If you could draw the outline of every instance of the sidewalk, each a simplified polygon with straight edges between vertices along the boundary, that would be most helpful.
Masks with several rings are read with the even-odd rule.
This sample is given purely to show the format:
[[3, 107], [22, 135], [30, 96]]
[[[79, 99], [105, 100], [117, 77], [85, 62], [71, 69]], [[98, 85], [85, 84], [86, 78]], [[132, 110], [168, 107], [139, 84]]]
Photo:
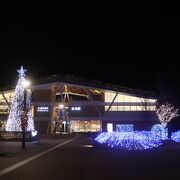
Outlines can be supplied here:
[[38, 153], [48, 149], [58, 144], [62, 143], [67, 140], [75, 136], [69, 135], [65, 136], [53, 135], [44, 135], [46, 136], [41, 136], [39, 142], [26, 142], [26, 149], [24, 150], [22, 150], [21, 146], [21, 142], [0, 142], [0, 170], [9, 167], [9, 166], [21, 161]]

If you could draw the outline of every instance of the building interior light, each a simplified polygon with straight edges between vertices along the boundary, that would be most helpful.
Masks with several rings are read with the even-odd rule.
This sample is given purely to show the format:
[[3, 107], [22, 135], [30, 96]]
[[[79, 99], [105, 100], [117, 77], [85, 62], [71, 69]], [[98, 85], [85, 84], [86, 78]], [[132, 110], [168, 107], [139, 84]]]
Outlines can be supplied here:
[[111, 123], [107, 123], [107, 132], [113, 132], [113, 124]]

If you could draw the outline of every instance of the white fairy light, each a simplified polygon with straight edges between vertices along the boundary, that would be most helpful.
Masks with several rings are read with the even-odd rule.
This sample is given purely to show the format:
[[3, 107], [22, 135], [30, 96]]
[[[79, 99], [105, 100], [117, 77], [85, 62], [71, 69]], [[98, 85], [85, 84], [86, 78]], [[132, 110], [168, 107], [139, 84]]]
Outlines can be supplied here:
[[178, 111], [178, 109], [175, 109], [171, 104], [167, 103], [164, 105], [162, 105], [157, 108], [156, 113], [159, 119], [163, 126], [164, 124], [165, 128], [167, 124], [168, 123], [174, 118], [179, 116]]
[[[19, 79], [17, 85], [15, 89], [14, 95], [12, 101], [10, 112], [8, 118], [6, 127], [6, 131], [22, 131], [21, 124], [21, 117], [23, 109], [24, 96], [25, 84], [28, 85], [25, 79], [25, 72], [28, 70], [23, 69], [23, 67], [22, 65], [20, 70], [18, 70], [19, 75]], [[27, 114], [27, 124], [26, 131], [33, 131], [34, 129], [34, 119], [33, 121], [31, 110], [30, 112], [31, 106], [31, 100], [30, 102], [31, 96], [31, 94], [28, 90], [27, 93], [26, 106], [28, 111]]]

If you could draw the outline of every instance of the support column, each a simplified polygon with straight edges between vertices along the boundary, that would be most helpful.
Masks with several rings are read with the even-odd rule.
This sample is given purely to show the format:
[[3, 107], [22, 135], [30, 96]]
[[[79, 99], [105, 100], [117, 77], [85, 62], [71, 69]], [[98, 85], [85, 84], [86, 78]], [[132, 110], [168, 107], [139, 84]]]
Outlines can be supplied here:
[[[50, 135], [51, 134], [55, 133], [53, 132], [54, 130], [54, 119], [53, 115], [55, 103], [57, 90], [55, 89], [54, 91], [53, 88], [51, 88], [52, 92], [52, 96], [51, 107], [51, 117], [50, 121], [47, 131], [48, 134], [50, 131]], [[59, 82], [56, 86], [58, 87], [59, 86]]]
[[5, 93], [1, 93], [9, 108], [10, 108], [10, 104], [6, 98], [4, 94]]
[[84, 88], [84, 89], [88, 96], [90, 100], [90, 101], [97, 111], [99, 115], [100, 121], [102, 118], [102, 113], [98, 107], [97, 106], [90, 94], [88, 90]]

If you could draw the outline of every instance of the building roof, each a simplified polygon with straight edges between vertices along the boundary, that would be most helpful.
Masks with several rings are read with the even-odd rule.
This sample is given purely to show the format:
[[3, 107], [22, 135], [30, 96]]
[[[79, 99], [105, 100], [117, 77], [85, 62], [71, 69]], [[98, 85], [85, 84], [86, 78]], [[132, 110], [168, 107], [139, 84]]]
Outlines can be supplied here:
[[[37, 79], [36, 81], [35, 79], [33, 86], [39, 85], [52, 83], [59, 82], [64, 83], [73, 84], [81, 86], [84, 86], [92, 88], [96, 88], [104, 90], [108, 90], [113, 91], [126, 93], [142, 97], [155, 98], [157, 97], [156, 93], [154, 92], [147, 91], [134, 89], [108, 83], [104, 83], [102, 82], [81, 77], [68, 74], [54, 74], [56, 75], [51, 75]], [[0, 88], [0, 91], [6, 91], [14, 89], [14, 87], [10, 86], [6, 86], [8, 87]]]

